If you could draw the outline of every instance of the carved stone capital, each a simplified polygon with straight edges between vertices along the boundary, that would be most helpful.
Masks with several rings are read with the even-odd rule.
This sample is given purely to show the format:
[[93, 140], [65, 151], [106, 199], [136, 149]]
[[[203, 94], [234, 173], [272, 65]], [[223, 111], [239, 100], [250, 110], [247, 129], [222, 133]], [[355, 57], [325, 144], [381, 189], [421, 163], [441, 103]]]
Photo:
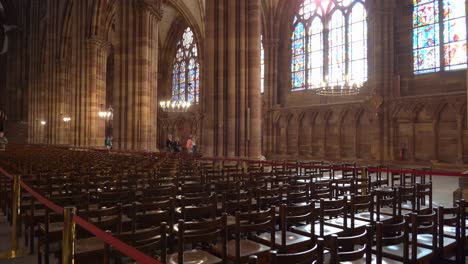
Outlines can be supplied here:
[[162, 1], [160, 0], [139, 0], [141, 1], [137, 1], [137, 5], [136, 5], [139, 11], [142, 12], [146, 11], [153, 15], [159, 22], [162, 18], [163, 14], [162, 5]]

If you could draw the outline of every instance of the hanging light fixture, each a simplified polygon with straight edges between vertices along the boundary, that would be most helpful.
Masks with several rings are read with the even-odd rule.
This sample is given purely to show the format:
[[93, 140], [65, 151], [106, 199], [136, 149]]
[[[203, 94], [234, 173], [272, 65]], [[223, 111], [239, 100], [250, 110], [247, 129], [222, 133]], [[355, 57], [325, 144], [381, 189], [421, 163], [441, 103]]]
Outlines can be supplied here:
[[340, 83], [338, 80], [336, 83], [331, 85], [328, 81], [328, 77], [326, 75], [325, 79], [317, 89], [317, 87], [313, 87], [313, 88], [316, 92], [318, 95], [327, 96], [337, 96], [354, 95], [359, 94], [361, 89], [363, 86], [363, 84], [357, 82], [351, 83], [347, 74], [344, 79], [345, 79], [345, 81]]
[[166, 112], [187, 112], [191, 105], [191, 103], [190, 102], [180, 101], [172, 101], [166, 100], [168, 101], [161, 101], [160, 104], [161, 109]]

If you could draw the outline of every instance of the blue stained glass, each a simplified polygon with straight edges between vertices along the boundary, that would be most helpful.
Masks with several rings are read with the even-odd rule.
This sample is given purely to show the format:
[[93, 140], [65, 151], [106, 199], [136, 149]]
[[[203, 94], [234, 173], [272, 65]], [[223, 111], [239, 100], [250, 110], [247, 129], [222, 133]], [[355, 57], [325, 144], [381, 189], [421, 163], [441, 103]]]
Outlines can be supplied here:
[[198, 49], [195, 40], [194, 35], [190, 28], [187, 28], [184, 32], [180, 40], [177, 45], [177, 52], [174, 60], [172, 93], [173, 95], [173, 99], [178, 98], [177, 100], [190, 100], [191, 103], [198, 103], [199, 79]]
[[429, 47], [431, 48], [427, 48], [416, 50], [414, 52], [415, 69], [421, 73], [432, 72], [436, 70], [436, 69], [440, 67], [439, 54], [439, 48], [437, 47]]
[[[367, 12], [364, 4], [365, 0], [358, 1], [354, 0], [303, 0], [294, 19], [295, 27], [291, 37], [291, 74], [292, 90], [319, 87], [326, 71], [330, 83], [339, 82], [344, 82], [344, 78], [347, 71], [363, 82], [367, 77]], [[327, 21], [328, 34], [324, 36], [323, 31], [325, 27], [322, 21]], [[328, 58], [328, 69], [324, 70], [324, 57]], [[328, 44], [327, 50], [323, 44], [325, 40]], [[348, 21], [344, 20], [349, 17]]]
[[464, 18], [457, 18], [459, 19], [455, 19], [444, 22], [444, 42], [446, 43], [451, 42], [455, 42], [463, 40], [466, 40], [466, 19]]
[[416, 6], [413, 13], [413, 26], [416, 27], [427, 25], [435, 23], [439, 21], [438, 16], [438, 4], [435, 2], [431, 2], [433, 3], [429, 3], [422, 5]]
[[415, 40], [416, 48], [431, 47], [439, 44], [439, 28], [438, 24], [432, 24], [434, 25], [430, 25], [418, 28], [415, 29], [416, 33]]
[[413, 0], [413, 4], [416, 5], [418, 5], [432, 2], [435, 0]]
[[295, 27], [295, 29], [293, 33], [292, 39], [295, 40], [301, 39], [305, 37], [305, 29], [303, 24], [302, 23], [298, 23]]
[[461, 17], [465, 17], [465, 4], [463, 0], [444, 0], [443, 3], [443, 7], [444, 11], [443, 16], [444, 20], [448, 19], [452, 19]]

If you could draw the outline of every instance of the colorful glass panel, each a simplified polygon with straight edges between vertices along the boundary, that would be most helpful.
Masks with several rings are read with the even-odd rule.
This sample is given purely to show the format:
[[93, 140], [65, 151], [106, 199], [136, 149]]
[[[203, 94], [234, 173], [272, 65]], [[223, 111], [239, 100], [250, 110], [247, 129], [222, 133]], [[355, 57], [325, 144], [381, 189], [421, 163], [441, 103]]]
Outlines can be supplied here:
[[323, 23], [319, 17], [315, 17], [312, 22], [309, 28], [308, 57], [308, 80], [307, 82], [310, 89], [318, 88], [323, 81]]
[[264, 86], [265, 68], [264, 51], [263, 43], [263, 39], [261, 37], [261, 51], [260, 56], [261, 74], [261, 78], [260, 91], [263, 95], [264, 90]]
[[329, 72], [328, 77], [329, 83], [334, 84], [340, 84], [344, 81], [344, 77], [346, 72], [345, 65], [345, 23], [343, 14], [339, 11], [336, 11], [332, 16], [330, 23], [329, 45], [330, 49], [329, 60]]
[[[464, 69], [467, 67], [466, 34], [467, 36], [465, 3], [461, 0], [414, 0], [413, 21], [413, 47], [414, 69], [415, 74], [424, 73], [428, 73], [438, 71], [442, 68], [446, 70], [453, 70]], [[444, 10], [438, 10], [441, 3]], [[440, 32], [442, 27], [444, 32]], [[442, 48], [443, 54], [440, 54]]]
[[172, 89], [172, 100], [178, 101], [181, 100], [187, 101], [193, 104], [197, 104], [199, 101], [199, 75], [198, 52], [197, 46], [194, 38], [194, 34], [189, 27], [184, 32], [177, 46], [177, 50], [174, 62], [174, 66], [172, 82], [173, 82]]
[[367, 32], [367, 13], [364, 6], [358, 2], [351, 11], [349, 19], [349, 56], [350, 62], [348, 72], [348, 78], [351, 83], [364, 83], [367, 79]]
[[[291, 72], [292, 90], [313, 89], [321, 86], [324, 80], [328, 75], [328, 80], [332, 85], [336, 83], [343, 83], [347, 74], [357, 81], [364, 82], [367, 78], [367, 14], [365, 6], [365, 0], [303, 0], [294, 18], [295, 27], [291, 40]], [[328, 26], [328, 34], [323, 34], [325, 22]], [[328, 44], [325, 50], [324, 42]]]

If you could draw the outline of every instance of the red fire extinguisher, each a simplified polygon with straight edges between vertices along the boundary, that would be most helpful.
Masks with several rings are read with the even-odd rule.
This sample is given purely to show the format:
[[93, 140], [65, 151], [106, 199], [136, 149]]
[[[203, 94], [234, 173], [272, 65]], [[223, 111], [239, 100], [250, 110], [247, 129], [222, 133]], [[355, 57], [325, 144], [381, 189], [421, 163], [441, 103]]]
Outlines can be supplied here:
[[399, 155], [400, 161], [403, 161], [405, 158], [405, 149], [402, 145], [402, 147], [400, 147], [400, 151]]

